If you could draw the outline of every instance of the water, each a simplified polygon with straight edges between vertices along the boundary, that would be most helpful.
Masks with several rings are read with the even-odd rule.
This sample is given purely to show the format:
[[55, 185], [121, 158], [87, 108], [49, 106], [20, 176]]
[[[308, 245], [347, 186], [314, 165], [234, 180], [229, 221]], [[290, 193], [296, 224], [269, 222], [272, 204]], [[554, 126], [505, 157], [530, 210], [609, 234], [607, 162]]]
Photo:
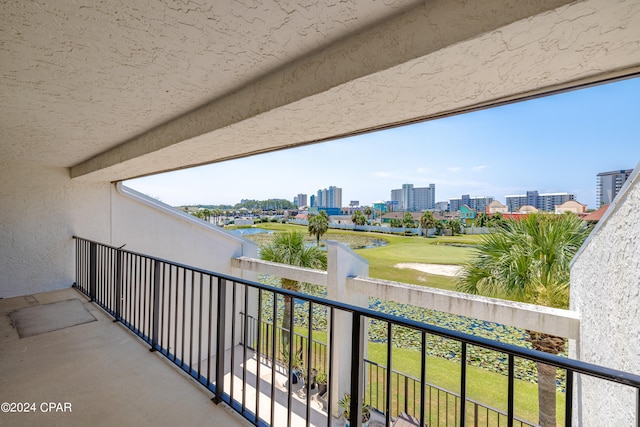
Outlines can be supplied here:
[[264, 233], [271, 234], [273, 233], [273, 230], [269, 230], [257, 227], [253, 227], [251, 228], [241, 228], [229, 230], [231, 233], [241, 235], [249, 235], [260, 234]]

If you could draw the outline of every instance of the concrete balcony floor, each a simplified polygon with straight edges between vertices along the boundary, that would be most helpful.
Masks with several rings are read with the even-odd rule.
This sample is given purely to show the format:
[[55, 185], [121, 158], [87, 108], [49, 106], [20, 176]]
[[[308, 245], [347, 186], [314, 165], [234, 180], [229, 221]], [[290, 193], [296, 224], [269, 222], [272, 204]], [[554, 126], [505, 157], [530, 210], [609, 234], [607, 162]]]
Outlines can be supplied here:
[[14, 409], [20, 409], [25, 404], [35, 412], [12, 413], [0, 412], [0, 425], [63, 426], [203, 425], [245, 426], [249, 424], [240, 416], [224, 405], [215, 405], [211, 400], [212, 395], [161, 355], [149, 352], [149, 347], [119, 323], [114, 323], [110, 317], [74, 288], [0, 300], [0, 402], [16, 402]]

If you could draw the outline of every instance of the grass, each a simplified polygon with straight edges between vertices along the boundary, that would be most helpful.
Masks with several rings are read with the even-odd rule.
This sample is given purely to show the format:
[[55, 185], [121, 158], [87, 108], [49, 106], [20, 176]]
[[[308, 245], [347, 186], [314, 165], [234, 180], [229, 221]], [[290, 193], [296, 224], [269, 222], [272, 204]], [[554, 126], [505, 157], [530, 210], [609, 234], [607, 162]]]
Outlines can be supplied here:
[[[506, 413], [507, 409], [507, 377], [481, 368], [467, 365], [467, 398]], [[426, 360], [426, 382], [432, 386], [454, 393], [460, 393], [461, 367], [459, 363], [435, 357], [428, 356]], [[516, 417], [534, 423], [538, 418], [537, 384], [515, 379], [514, 384], [514, 412]], [[431, 425], [445, 423], [447, 417], [451, 423], [455, 414], [456, 403], [454, 397], [431, 388], [427, 390], [426, 406]], [[409, 382], [406, 390], [403, 382], [398, 382], [398, 375], [392, 376], [392, 417], [404, 410], [405, 400], [410, 413], [419, 414], [420, 389], [418, 383]], [[393, 369], [418, 380], [421, 375], [420, 351], [393, 347], [392, 362]], [[384, 396], [377, 396], [378, 391], [384, 390], [386, 379], [384, 371], [376, 372], [372, 370], [367, 377], [368, 382], [365, 399], [380, 410], [385, 410]], [[367, 359], [384, 367], [387, 363], [387, 344], [369, 342]], [[321, 352], [314, 352], [311, 366], [322, 372], [329, 356]], [[565, 397], [563, 393], [557, 393], [558, 424], [561, 425], [565, 406]], [[271, 355], [271, 335], [267, 334], [265, 325], [263, 325], [263, 345], [261, 351]], [[498, 422], [495, 417], [487, 421], [485, 412], [480, 410], [478, 414], [481, 424], [492, 426]], [[327, 333], [322, 331], [313, 331], [313, 339], [324, 344], [327, 340]], [[286, 363], [282, 356], [279, 330], [276, 337], [276, 357]], [[308, 367], [306, 346], [301, 345], [299, 340], [294, 340], [295, 349], [303, 348], [304, 367]], [[307, 332], [306, 328], [296, 327], [296, 334], [306, 337]], [[473, 405], [469, 403], [467, 415], [469, 422], [473, 417]], [[507, 423], [503, 416], [499, 424]], [[400, 392], [396, 394], [397, 387], [400, 387]]]
[[369, 262], [369, 273], [371, 277], [433, 287], [442, 289], [455, 290], [455, 277], [434, 275], [411, 269], [398, 269], [395, 264], [404, 263], [457, 264], [462, 264], [471, 258], [473, 251], [470, 247], [451, 246], [454, 244], [474, 244], [477, 240], [477, 236], [461, 236], [449, 237], [445, 236], [432, 238], [393, 236], [389, 236], [389, 245], [355, 251]]
[[[467, 365], [467, 398], [506, 413], [507, 409], [507, 377], [503, 375], [480, 368]], [[454, 393], [460, 393], [461, 366], [459, 363], [435, 357], [428, 356], [426, 360], [426, 383]], [[538, 407], [537, 384], [515, 379], [514, 384], [514, 412], [516, 417], [534, 423], [538, 420]], [[420, 351], [400, 348], [393, 348], [392, 357], [392, 368], [418, 380], [421, 376], [421, 368]], [[406, 394], [402, 383], [399, 395], [400, 401], [394, 399], [391, 403], [392, 415], [397, 416], [398, 412], [402, 412], [405, 404], [404, 399], [409, 399], [406, 405], [410, 408], [416, 407], [419, 415], [419, 404], [420, 394], [418, 385], [408, 387]], [[383, 390], [386, 380], [382, 371], [377, 376], [375, 372], [367, 376], [368, 387], [364, 397], [374, 403], [379, 401], [380, 409], [384, 410], [384, 403], [381, 396], [377, 401], [376, 390]], [[436, 407], [441, 406], [440, 417], [451, 416], [454, 411], [449, 411], [447, 415], [442, 407], [446, 404], [444, 394], [437, 395], [433, 388], [426, 399], [427, 405], [433, 412], [430, 424], [439, 425]], [[387, 344], [369, 342], [367, 359], [382, 366], [387, 365]], [[557, 412], [558, 424], [562, 426], [565, 404], [565, 394], [557, 392]], [[313, 339], [324, 344], [327, 340], [327, 333], [322, 331], [313, 331]], [[320, 355], [312, 364], [316, 368], [323, 366], [326, 360], [326, 355]], [[296, 334], [307, 336], [306, 328], [296, 328]], [[494, 420], [481, 419], [482, 425], [494, 425]], [[395, 375], [391, 384], [395, 391], [397, 381]], [[448, 403], [451, 409], [455, 404], [451, 396]], [[480, 411], [479, 416], [483, 417], [487, 415]], [[472, 417], [472, 412], [467, 412], [467, 417]], [[470, 403], [468, 409], [473, 410]], [[500, 423], [506, 422], [503, 418]]]
[[[472, 258], [473, 250], [470, 246], [479, 242], [480, 235], [441, 236], [428, 238], [418, 237], [409, 237], [380, 233], [369, 233], [330, 229], [321, 239], [328, 240], [347, 241], [351, 238], [361, 238], [365, 237], [386, 240], [389, 244], [373, 248], [355, 250], [355, 252], [364, 258], [369, 262], [369, 276], [375, 278], [451, 290], [455, 290], [455, 277], [429, 274], [412, 269], [401, 269], [394, 266], [397, 264], [404, 263], [461, 264]], [[307, 233], [307, 226], [277, 223], [263, 223], [255, 225], [268, 230], [279, 231], [295, 230]], [[266, 235], [255, 239], [264, 239]], [[309, 236], [310, 242], [314, 238]]]

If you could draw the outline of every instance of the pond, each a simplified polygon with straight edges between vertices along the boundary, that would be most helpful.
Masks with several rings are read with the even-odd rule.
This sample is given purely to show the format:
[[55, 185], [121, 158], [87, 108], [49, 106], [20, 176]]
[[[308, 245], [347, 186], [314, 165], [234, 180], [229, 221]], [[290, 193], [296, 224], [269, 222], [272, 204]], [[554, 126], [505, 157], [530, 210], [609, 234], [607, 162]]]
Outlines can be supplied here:
[[[382, 238], [377, 238], [369, 235], [365, 235], [334, 233], [329, 233], [320, 241], [321, 249], [326, 249], [325, 242], [327, 240], [337, 241], [344, 244], [352, 249], [367, 249], [387, 245], [388, 241]], [[260, 246], [270, 244], [275, 236], [274, 230], [269, 230], [257, 227], [250, 228], [241, 228], [228, 230], [233, 233], [242, 236], [255, 242]], [[311, 236], [304, 229], [306, 242], [310, 245], [316, 245], [315, 237]]]
[[252, 227], [250, 228], [240, 228], [228, 230], [229, 231], [234, 234], [245, 236], [259, 234], [272, 234], [274, 230], [269, 230], [257, 227]]

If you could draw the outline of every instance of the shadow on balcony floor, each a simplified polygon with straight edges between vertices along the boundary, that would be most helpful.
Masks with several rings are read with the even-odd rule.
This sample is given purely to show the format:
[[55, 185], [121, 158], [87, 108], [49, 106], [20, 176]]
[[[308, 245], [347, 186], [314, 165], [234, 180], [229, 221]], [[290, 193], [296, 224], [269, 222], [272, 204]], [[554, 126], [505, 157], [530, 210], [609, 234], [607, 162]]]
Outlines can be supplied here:
[[[249, 424], [225, 405], [217, 406], [211, 402], [211, 394], [161, 356], [148, 351], [148, 347], [119, 323], [115, 323], [98, 307], [88, 302], [86, 297], [73, 288], [34, 295], [0, 300], [0, 402], [16, 403], [8, 407], [16, 413], [6, 412], [4, 403], [0, 417], [0, 425], [95, 426], [132, 425], [209, 425], [240, 426]], [[21, 339], [12, 319], [18, 328], [23, 327]]]

